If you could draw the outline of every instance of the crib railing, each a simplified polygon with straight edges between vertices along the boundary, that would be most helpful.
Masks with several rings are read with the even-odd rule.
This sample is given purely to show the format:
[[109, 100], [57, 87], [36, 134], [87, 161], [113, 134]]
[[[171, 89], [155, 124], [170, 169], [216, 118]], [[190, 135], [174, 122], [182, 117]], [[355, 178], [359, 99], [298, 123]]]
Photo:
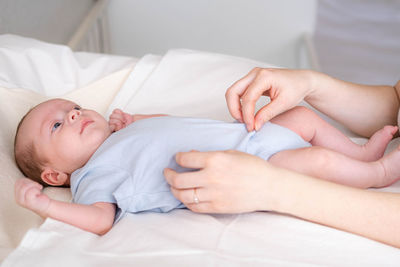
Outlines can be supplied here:
[[85, 51], [99, 53], [110, 53], [110, 45], [107, 13], [106, 9], [109, 2], [109, 0], [97, 0], [85, 18], [70, 39], [67, 45], [74, 51]]
[[[108, 25], [107, 7], [110, 0], [96, 0], [93, 6], [70, 39], [67, 45], [74, 51], [83, 51], [99, 53], [110, 53], [110, 37]], [[296, 56], [297, 54], [296, 62], [297, 68], [307, 68], [316, 70], [320, 70], [318, 59], [313, 40], [313, 37], [311, 33], [306, 33], [301, 36], [299, 44], [297, 47]]]

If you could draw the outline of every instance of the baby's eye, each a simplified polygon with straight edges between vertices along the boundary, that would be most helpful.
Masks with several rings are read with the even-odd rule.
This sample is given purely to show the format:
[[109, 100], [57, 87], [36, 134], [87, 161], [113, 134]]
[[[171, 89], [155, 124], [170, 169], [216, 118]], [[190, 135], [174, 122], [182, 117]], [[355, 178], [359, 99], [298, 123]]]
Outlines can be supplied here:
[[61, 127], [61, 122], [57, 122], [53, 125], [52, 132], [54, 132], [60, 125]]
[[81, 110], [81, 107], [79, 106], [75, 106], [74, 109], [77, 110]]

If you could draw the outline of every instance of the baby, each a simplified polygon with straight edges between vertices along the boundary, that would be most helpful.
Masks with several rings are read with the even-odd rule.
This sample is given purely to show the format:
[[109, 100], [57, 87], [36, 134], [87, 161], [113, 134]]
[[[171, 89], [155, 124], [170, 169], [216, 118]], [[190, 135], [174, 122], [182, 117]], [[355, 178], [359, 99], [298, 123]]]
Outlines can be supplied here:
[[[166, 212], [175, 208], [183, 208], [184, 204], [174, 198], [163, 176], [164, 168], [170, 168], [180, 171], [185, 171], [175, 163], [175, 154], [180, 151], [196, 150], [205, 151], [234, 149], [256, 155], [276, 165], [313, 176], [352, 186], [364, 188], [385, 186], [397, 181], [400, 176], [400, 168], [396, 167], [400, 159], [400, 150], [382, 156], [386, 147], [398, 128], [394, 126], [387, 126], [375, 133], [365, 145], [357, 145], [335, 128], [327, 123], [310, 110], [303, 107], [297, 107], [276, 117], [266, 124], [257, 132], [247, 132], [244, 124], [202, 119], [174, 117], [159, 115], [131, 115], [115, 109], [108, 122], [96, 111], [84, 109], [69, 100], [53, 99], [38, 105], [26, 114], [19, 124], [15, 140], [15, 155], [16, 161], [22, 172], [31, 179], [20, 179], [16, 182], [15, 189], [16, 200], [18, 204], [31, 210], [43, 217], [50, 217], [98, 234], [104, 234], [127, 212], [155, 211]], [[74, 204], [51, 199], [41, 192], [44, 184], [58, 186], [70, 186]]]

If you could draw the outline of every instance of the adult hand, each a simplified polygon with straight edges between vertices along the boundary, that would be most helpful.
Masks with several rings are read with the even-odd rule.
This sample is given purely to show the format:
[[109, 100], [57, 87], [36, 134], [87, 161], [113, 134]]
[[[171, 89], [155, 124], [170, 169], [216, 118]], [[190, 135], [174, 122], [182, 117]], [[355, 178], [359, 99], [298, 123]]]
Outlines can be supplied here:
[[[233, 84], [227, 91], [225, 95], [229, 111], [234, 118], [245, 123], [248, 131], [257, 130], [267, 121], [279, 114], [295, 106], [307, 96], [312, 90], [312, 71], [304, 70], [272, 69], [255, 68], [245, 76]], [[255, 115], [255, 106], [257, 101], [262, 95], [270, 97], [271, 102], [261, 109]]]
[[[171, 169], [165, 169], [164, 174], [168, 183], [171, 185], [171, 190], [175, 197], [185, 204], [191, 211], [206, 213], [235, 213], [248, 212], [258, 210], [270, 210], [274, 193], [271, 177], [279, 177], [278, 170], [267, 162], [258, 157], [237, 151], [200, 152], [196, 151], [190, 152], [185, 152], [177, 153], [176, 158], [177, 163], [184, 167], [198, 169], [198, 171], [178, 173]], [[200, 203], [195, 203], [195, 193]]]

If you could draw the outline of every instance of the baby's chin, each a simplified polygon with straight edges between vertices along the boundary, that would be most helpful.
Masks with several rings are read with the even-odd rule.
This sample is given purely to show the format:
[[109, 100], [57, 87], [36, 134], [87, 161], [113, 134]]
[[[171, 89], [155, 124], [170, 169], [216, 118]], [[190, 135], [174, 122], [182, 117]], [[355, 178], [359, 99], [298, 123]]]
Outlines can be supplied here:
[[111, 131], [103, 134], [93, 134], [91, 137], [91, 142], [90, 147], [91, 147], [84, 156], [83, 154], [83, 158], [85, 158], [85, 164], [93, 155], [99, 148], [107, 139], [111, 134]]
[[[69, 174], [76, 170], [82, 168], [90, 159], [104, 142], [111, 134], [111, 130], [107, 130], [103, 131], [94, 131], [87, 136], [78, 143], [73, 145], [73, 147], [70, 147], [68, 155], [64, 154], [65, 158], [64, 158], [63, 162], [70, 162], [68, 170], [69, 170]], [[67, 149], [65, 146], [63, 150], [66, 149]]]
[[65, 168], [66, 172], [70, 174], [86, 165], [86, 164], [95, 153], [100, 146], [101, 146], [102, 142], [101, 142], [93, 146], [89, 149], [85, 149], [83, 148], [77, 153], [75, 153], [75, 155], [72, 160], [70, 156], [69, 158], [71, 159], [65, 159], [64, 162], [69, 162], [72, 164], [69, 164], [68, 168]]

